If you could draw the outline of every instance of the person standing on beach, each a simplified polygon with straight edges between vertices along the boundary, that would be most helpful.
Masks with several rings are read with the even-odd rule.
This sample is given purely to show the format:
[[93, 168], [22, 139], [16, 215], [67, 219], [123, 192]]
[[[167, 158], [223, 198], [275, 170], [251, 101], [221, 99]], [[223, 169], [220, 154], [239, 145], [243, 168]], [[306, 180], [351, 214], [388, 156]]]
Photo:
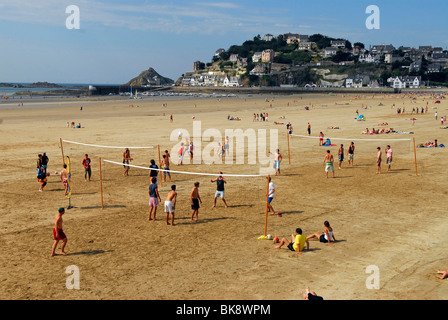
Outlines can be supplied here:
[[217, 189], [215, 193], [213, 209], [214, 208], [216, 207], [217, 198], [220, 196], [225, 205], [225, 208], [229, 207], [228, 206], [224, 197], [224, 186], [227, 182], [226, 181], [222, 176], [223, 173], [222, 172], [218, 173], [221, 174], [215, 179], [211, 179], [210, 182], [216, 182], [217, 184]]
[[328, 173], [331, 169], [333, 175], [333, 179], [335, 177], [334, 174], [334, 168], [333, 164], [334, 160], [333, 156], [330, 151], [331, 150], [327, 150], [327, 153], [324, 158], [325, 170], [326, 174], [326, 178], [328, 178]]
[[338, 168], [341, 169], [343, 168], [341, 166], [344, 159], [344, 149], [343, 144], [341, 144], [339, 149], [338, 152]]
[[[152, 179], [155, 178], [156, 180], [156, 184], [158, 183], [158, 179], [157, 178], [159, 173], [158, 169], [159, 169], [157, 165], [156, 164], [154, 159], [151, 159], [150, 161], [151, 165], [148, 167], [151, 169], [150, 172], [149, 177], [150, 175], [150, 181], [154, 180]], [[157, 170], [152, 170], [155, 169]]]
[[380, 174], [381, 172], [381, 167], [382, 155], [381, 148], [379, 147], [377, 147], [377, 172], [375, 173]]
[[311, 134], [311, 126], [309, 122], [308, 121], [307, 130], [308, 136], [312, 135]]
[[[166, 182], [166, 175], [168, 175], [169, 179], [170, 183], [171, 182], [171, 178], [169, 164], [169, 157], [165, 154], [163, 155], [162, 156], [162, 162], [163, 176], [163, 181]], [[167, 153], [167, 150], [166, 151]]]
[[128, 166], [129, 164], [133, 159], [131, 158], [130, 151], [128, 148], [126, 148], [123, 154], [123, 158], [124, 176], [128, 176], [128, 174], [130, 167]]
[[36, 167], [38, 171], [41, 170], [42, 170], [42, 154], [39, 154], [38, 157], [37, 163]]
[[198, 220], [198, 211], [200, 207], [199, 203], [203, 204], [202, 203], [202, 201], [200, 197], [198, 189], [200, 185], [200, 183], [199, 182], [195, 182], [194, 185], [193, 189], [192, 189], [190, 197], [191, 201], [191, 209], [193, 210], [191, 218], [191, 221], [194, 221], [194, 216], [196, 216], [195, 222], [196, 221]]
[[385, 148], [387, 159], [386, 165], [387, 164], [388, 166], [388, 170], [386, 171], [390, 172], [391, 170], [392, 154], [393, 152], [390, 146], [391, 145], [387, 145], [386, 150]]
[[322, 146], [323, 144], [324, 134], [321, 132], [320, 131], [319, 138], [319, 146]]
[[149, 192], [149, 208], [150, 206], [149, 212], [149, 216], [148, 220], [150, 221], [151, 219], [152, 213], [154, 213], [154, 217], [153, 219], [155, 222], [156, 218], [156, 213], [158, 205], [161, 200], [159, 193], [158, 194], [157, 180], [154, 176], [151, 180], [151, 185], [150, 183], [148, 194]]
[[67, 243], [67, 238], [64, 232], [63, 231], [63, 219], [62, 217], [66, 210], [62, 207], [58, 209], [58, 213], [55, 217], [55, 222], [53, 232], [54, 242], [52, 248], [51, 257], [56, 256], [55, 251], [59, 241], [62, 241], [61, 250], [60, 254], [65, 255], [66, 255], [65, 251], [64, 250]]
[[47, 157], [46, 152], [44, 152], [42, 156], [41, 166], [44, 172], [47, 173], [47, 169], [49, 160], [48, 155]]
[[166, 213], [166, 224], [170, 226], [169, 220], [169, 216], [171, 213], [171, 225], [174, 226], [174, 215], [176, 202], [177, 198], [176, 185], [172, 185], [171, 187], [171, 191], [169, 192], [167, 196], [164, 204], [164, 208]]
[[64, 186], [65, 192], [65, 196], [67, 196], [68, 192], [68, 179], [67, 164], [65, 164], [64, 163], [63, 168], [60, 173], [61, 180]]
[[179, 148], [178, 153], [178, 164], [176, 165], [181, 165], [183, 164], [184, 148], [184, 143], [182, 142]]
[[280, 149], [277, 149], [275, 154], [271, 153], [269, 153], [275, 156], [274, 168], [276, 171], [275, 176], [280, 175], [280, 163], [282, 160], [282, 156], [279, 150]]
[[354, 161], [354, 151], [355, 149], [354, 142], [351, 142], [350, 146], [349, 147], [347, 152], [348, 160], [348, 164], [353, 167]]
[[85, 157], [82, 162], [83, 166], [85, 170], [85, 180], [87, 183], [87, 176], [89, 177], [89, 181], [91, 181], [91, 160], [88, 156], [88, 154], [85, 154]]

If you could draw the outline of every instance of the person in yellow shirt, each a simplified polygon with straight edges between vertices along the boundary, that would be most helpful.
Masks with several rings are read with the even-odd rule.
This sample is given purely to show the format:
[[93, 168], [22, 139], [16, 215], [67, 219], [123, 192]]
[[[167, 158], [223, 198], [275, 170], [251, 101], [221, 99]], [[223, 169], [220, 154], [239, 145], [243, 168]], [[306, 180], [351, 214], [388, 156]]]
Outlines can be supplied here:
[[279, 245], [275, 246], [276, 249], [280, 249], [284, 244], [287, 244], [288, 248], [292, 251], [296, 251], [298, 255], [299, 254], [302, 254], [305, 244], [307, 245], [307, 250], [309, 250], [309, 242], [306, 237], [306, 236], [302, 234], [302, 232], [301, 228], [297, 228], [295, 232], [295, 236], [293, 233], [291, 236], [291, 241], [287, 240], [289, 239], [284, 238], [280, 241]]

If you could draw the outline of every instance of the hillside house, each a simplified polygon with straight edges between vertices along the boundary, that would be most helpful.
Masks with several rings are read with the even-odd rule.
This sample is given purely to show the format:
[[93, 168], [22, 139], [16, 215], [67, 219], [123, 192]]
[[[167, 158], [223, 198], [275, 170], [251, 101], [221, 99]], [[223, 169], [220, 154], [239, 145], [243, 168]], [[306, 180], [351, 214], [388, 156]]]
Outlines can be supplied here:
[[324, 50], [324, 57], [326, 58], [331, 57], [335, 55], [336, 55], [337, 49], [336, 47], [326, 47]]

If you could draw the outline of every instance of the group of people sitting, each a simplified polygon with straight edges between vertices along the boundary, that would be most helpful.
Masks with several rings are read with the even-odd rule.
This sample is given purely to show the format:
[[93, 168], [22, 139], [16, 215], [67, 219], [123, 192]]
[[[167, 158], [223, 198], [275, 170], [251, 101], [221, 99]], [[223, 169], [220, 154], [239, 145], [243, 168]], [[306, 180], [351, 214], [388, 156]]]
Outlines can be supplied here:
[[424, 143], [419, 145], [418, 147], [423, 148], [431, 148], [444, 147], [444, 145], [442, 144], [439, 145], [437, 139], [435, 139], [434, 142], [428, 141], [427, 141]]
[[375, 134], [392, 133], [397, 132], [392, 128], [387, 129], [381, 128], [383, 129], [378, 129], [372, 128], [372, 130], [369, 130], [367, 127], [366, 130], [361, 133], [363, 134], [367, 134], [371, 135]]
[[229, 120], [241, 120], [241, 118], [228, 115], [227, 118]]

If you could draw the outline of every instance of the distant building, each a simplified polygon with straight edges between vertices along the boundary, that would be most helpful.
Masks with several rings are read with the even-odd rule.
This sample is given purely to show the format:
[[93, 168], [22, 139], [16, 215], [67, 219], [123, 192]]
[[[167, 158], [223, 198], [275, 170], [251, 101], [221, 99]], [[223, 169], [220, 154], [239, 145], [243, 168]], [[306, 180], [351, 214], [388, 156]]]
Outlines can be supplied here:
[[433, 63], [429, 65], [428, 65], [427, 69], [427, 73], [434, 73], [441, 72], [443, 70], [443, 66], [439, 63]]
[[270, 49], [265, 49], [267, 50], [263, 50], [262, 53], [261, 61], [264, 63], [268, 62], [272, 62], [274, 58], [275, 54], [274, 50]]
[[349, 77], [345, 80], [345, 84], [346, 88], [361, 88], [366, 86], [369, 85], [370, 81], [370, 77], [366, 75], [357, 75], [355, 76]]
[[324, 57], [326, 58], [331, 57], [335, 55], [336, 55], [337, 49], [334, 47], [326, 47], [324, 50]]
[[199, 61], [195, 61], [193, 67], [193, 71], [197, 71], [201, 69], [200, 68], [201, 62]]
[[346, 44], [346, 40], [331, 40], [331, 47], [340, 48], [345, 48]]
[[237, 54], [231, 54], [229, 60], [230, 61], [233, 63], [236, 63], [238, 61], [239, 57], [239, 55]]
[[304, 42], [308, 41], [309, 37], [308, 35], [304, 35], [291, 33], [286, 33], [288, 34], [284, 34], [284, 39], [286, 40], [287, 44], [298, 43]]
[[226, 76], [223, 82], [223, 86], [226, 87], [237, 87], [241, 86], [240, 79], [240, 77], [236, 76], [232, 77], [228, 77]]
[[370, 52], [374, 54], [378, 54], [382, 55], [387, 53], [391, 53], [396, 50], [394, 46], [392, 44], [388, 45], [383, 44], [381, 45], [377, 45], [371, 46]]
[[270, 72], [270, 64], [264, 63], [260, 64], [258, 64], [248, 73], [251, 75], [255, 75], [259, 76], [264, 75], [268, 75]]
[[404, 60], [404, 57], [399, 56], [401, 55], [396, 55], [392, 53], [388, 53], [384, 55], [384, 62], [390, 64], [391, 64], [397, 61], [401, 61]]
[[221, 48], [219, 49], [217, 49], [214, 55], [214, 56], [219, 58], [221, 54], [222, 53], [226, 51], [225, 49]]
[[261, 39], [264, 41], [270, 41], [275, 38], [274, 37], [272, 34], [271, 34], [265, 34], [263, 38]]
[[358, 60], [359, 62], [364, 63], [379, 63], [381, 58], [379, 54], [373, 54], [369, 53], [367, 54], [360, 54]]
[[252, 61], [253, 63], [257, 63], [261, 61], [262, 57], [262, 52], [255, 52], [252, 57]]
[[399, 76], [391, 78], [387, 80], [394, 89], [413, 88], [420, 88], [421, 84], [421, 77], [419, 76], [407, 76], [401, 77], [403, 76]]
[[310, 51], [312, 47], [312, 42], [306, 41], [301, 41], [303, 42], [299, 42], [298, 47], [297, 49], [300, 50], [306, 50]]

